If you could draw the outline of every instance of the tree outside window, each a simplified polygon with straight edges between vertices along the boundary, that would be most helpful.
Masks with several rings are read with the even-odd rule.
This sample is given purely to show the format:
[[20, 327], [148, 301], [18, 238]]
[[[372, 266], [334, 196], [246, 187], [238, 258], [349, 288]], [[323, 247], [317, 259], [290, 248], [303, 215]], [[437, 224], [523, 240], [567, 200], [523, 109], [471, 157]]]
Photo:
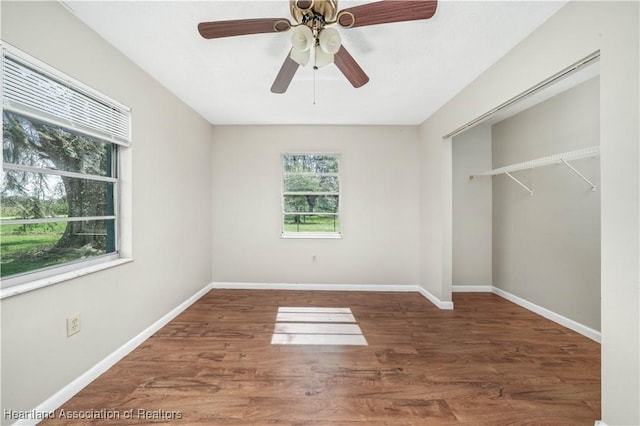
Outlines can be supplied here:
[[14, 113], [3, 111], [3, 177], [0, 195], [1, 207], [0, 246], [1, 264], [0, 273], [3, 278], [44, 268], [115, 252], [116, 244], [114, 188], [116, 184], [115, 173], [116, 146]]
[[283, 236], [301, 236], [305, 235], [320, 236], [335, 236], [340, 234], [340, 180], [339, 176], [340, 162], [339, 156], [334, 154], [286, 154], [282, 156], [283, 168]]

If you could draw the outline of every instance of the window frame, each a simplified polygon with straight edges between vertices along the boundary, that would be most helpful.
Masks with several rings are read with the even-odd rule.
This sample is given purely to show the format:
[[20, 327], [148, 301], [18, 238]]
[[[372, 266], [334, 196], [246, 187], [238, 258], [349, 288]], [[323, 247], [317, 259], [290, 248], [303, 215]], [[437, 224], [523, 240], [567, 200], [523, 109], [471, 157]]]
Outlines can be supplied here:
[[[280, 219], [281, 225], [281, 239], [341, 239], [343, 227], [342, 220], [342, 178], [341, 174], [342, 164], [342, 154], [334, 152], [285, 152], [280, 154], [281, 166], [281, 215]], [[338, 205], [336, 213], [332, 213], [314, 212], [310, 213], [298, 212], [286, 212], [285, 197], [293, 195], [308, 195], [310, 194], [322, 196], [323, 195], [338, 196]], [[311, 172], [289, 173], [285, 171], [285, 156], [329, 156], [337, 158], [338, 168], [337, 173], [315, 173]], [[333, 216], [337, 218], [338, 222], [338, 231], [332, 232], [314, 232], [310, 231], [302, 232], [285, 231], [285, 217], [292, 214], [314, 216]], [[305, 191], [285, 191], [285, 178], [290, 175], [326, 176], [333, 176], [337, 178], [338, 188], [338, 192], [324, 191], [315, 192]]]
[[[131, 203], [130, 194], [125, 196], [122, 190], [122, 171], [127, 178], [126, 187], [130, 189], [130, 165], [131, 155], [128, 151], [131, 143], [131, 109], [75, 79], [2, 40], [0, 44], [2, 64], [0, 68], [0, 81], [2, 85], [2, 110], [57, 127], [69, 132], [83, 135], [110, 146], [112, 158], [110, 176], [104, 176], [24, 165], [4, 162], [4, 149], [0, 150], [0, 160], [3, 170], [11, 170], [69, 177], [113, 184], [113, 215], [9, 220], [1, 221], [2, 225], [101, 220], [114, 220], [114, 251], [84, 259], [79, 259], [14, 275], [0, 279], [0, 299], [98, 271], [131, 261], [131, 232], [130, 213]], [[66, 92], [62, 97], [70, 112], [74, 107], [71, 103], [80, 101], [87, 109], [80, 109], [80, 115], [57, 116], [51, 112], [52, 107], [45, 105], [41, 108], [21, 102], [21, 90], [28, 90], [27, 84], [8, 94], [4, 89], [15, 75], [10, 78], [5, 75], [5, 67], [16, 66], [26, 68], [38, 74], [39, 78], [51, 84], [51, 88], [64, 86]], [[94, 128], [82, 122], [88, 116], [103, 121]], [[122, 222], [123, 209], [127, 217], [126, 224]], [[115, 117], [113, 122], [108, 121], [111, 116]], [[108, 111], [106, 121], [103, 112]], [[123, 169], [123, 157], [127, 164]]]

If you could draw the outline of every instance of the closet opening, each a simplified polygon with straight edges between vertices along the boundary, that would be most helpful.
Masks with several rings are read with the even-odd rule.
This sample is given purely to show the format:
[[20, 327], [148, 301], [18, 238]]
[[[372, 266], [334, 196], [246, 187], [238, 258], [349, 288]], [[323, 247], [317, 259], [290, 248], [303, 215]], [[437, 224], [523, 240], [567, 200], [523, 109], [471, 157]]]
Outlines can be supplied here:
[[596, 52], [465, 125], [445, 137], [451, 144], [451, 275], [452, 291], [476, 291], [493, 292], [595, 340], [600, 342], [600, 280], [601, 258], [600, 225], [600, 110], [599, 53]]

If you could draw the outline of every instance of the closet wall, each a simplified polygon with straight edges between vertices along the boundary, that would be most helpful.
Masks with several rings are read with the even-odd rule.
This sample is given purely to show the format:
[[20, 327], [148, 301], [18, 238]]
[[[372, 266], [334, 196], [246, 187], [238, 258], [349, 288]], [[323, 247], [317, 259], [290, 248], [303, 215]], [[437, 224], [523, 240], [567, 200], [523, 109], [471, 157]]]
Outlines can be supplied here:
[[487, 124], [477, 126], [453, 138], [452, 145], [453, 224], [452, 283], [455, 290], [483, 290], [492, 285], [492, 182], [490, 177], [475, 178], [470, 182], [469, 175], [492, 169], [491, 143], [492, 143], [491, 126]]
[[[588, 185], [564, 165], [553, 165], [512, 173], [534, 191], [533, 197], [504, 174], [493, 177], [493, 282], [494, 286], [596, 330], [600, 329], [600, 191], [593, 192]], [[499, 167], [587, 147], [599, 145], [599, 78], [593, 78], [565, 92], [494, 125], [492, 129], [492, 148], [493, 168]], [[570, 163], [599, 188], [600, 184], [599, 158], [575, 160]]]
[[596, 192], [565, 165], [552, 165], [512, 172], [513, 176], [533, 190], [533, 196], [506, 175], [482, 176], [469, 180], [469, 175], [509, 165], [599, 145], [599, 78], [595, 77], [519, 113], [494, 124], [479, 125], [454, 138], [452, 144], [453, 166], [453, 291], [488, 291], [492, 286], [600, 332], [600, 184], [599, 157], [569, 161], [573, 166], [596, 186]]

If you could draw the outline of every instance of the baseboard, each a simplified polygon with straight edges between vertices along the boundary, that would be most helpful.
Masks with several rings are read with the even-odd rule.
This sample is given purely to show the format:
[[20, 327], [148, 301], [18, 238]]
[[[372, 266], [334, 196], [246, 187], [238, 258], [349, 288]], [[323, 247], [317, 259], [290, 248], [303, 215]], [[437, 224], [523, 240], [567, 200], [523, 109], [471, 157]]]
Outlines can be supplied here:
[[375, 284], [371, 285], [353, 284], [311, 284], [277, 283], [251, 283], [229, 282], [215, 282], [211, 284], [213, 289], [247, 289], [256, 290], [298, 290], [321, 291], [354, 291], [377, 292], [418, 292], [440, 309], [450, 310], [453, 309], [453, 302], [443, 302], [426, 290], [419, 286], [415, 285], [389, 285]]
[[421, 294], [437, 307], [444, 310], [453, 310], [454, 308], [453, 302], [442, 301], [424, 288], [418, 286], [417, 288], [419, 293]]
[[490, 285], [453, 285], [452, 288], [452, 292], [492, 292], [493, 287]]
[[[39, 413], [49, 413], [56, 410], [85, 387], [114, 365], [182, 312], [211, 290], [213, 285], [209, 284], [165, 315], [146, 329], [124, 344], [77, 378], [36, 407], [32, 412]], [[31, 419], [26, 420], [20, 420], [13, 425], [36, 425], [40, 420]]]
[[377, 292], [413, 292], [418, 291], [417, 286], [411, 285], [387, 285], [375, 284], [371, 285], [359, 284], [317, 284], [295, 283], [253, 283], [231, 282], [214, 282], [211, 284], [213, 289], [239, 289], [262, 290], [288, 290], [321, 291], [354, 291]]
[[601, 343], [601, 333], [575, 321], [521, 298], [498, 288], [494, 287], [492, 289], [493, 293], [529, 310], [559, 324], [574, 331], [599, 343]]

